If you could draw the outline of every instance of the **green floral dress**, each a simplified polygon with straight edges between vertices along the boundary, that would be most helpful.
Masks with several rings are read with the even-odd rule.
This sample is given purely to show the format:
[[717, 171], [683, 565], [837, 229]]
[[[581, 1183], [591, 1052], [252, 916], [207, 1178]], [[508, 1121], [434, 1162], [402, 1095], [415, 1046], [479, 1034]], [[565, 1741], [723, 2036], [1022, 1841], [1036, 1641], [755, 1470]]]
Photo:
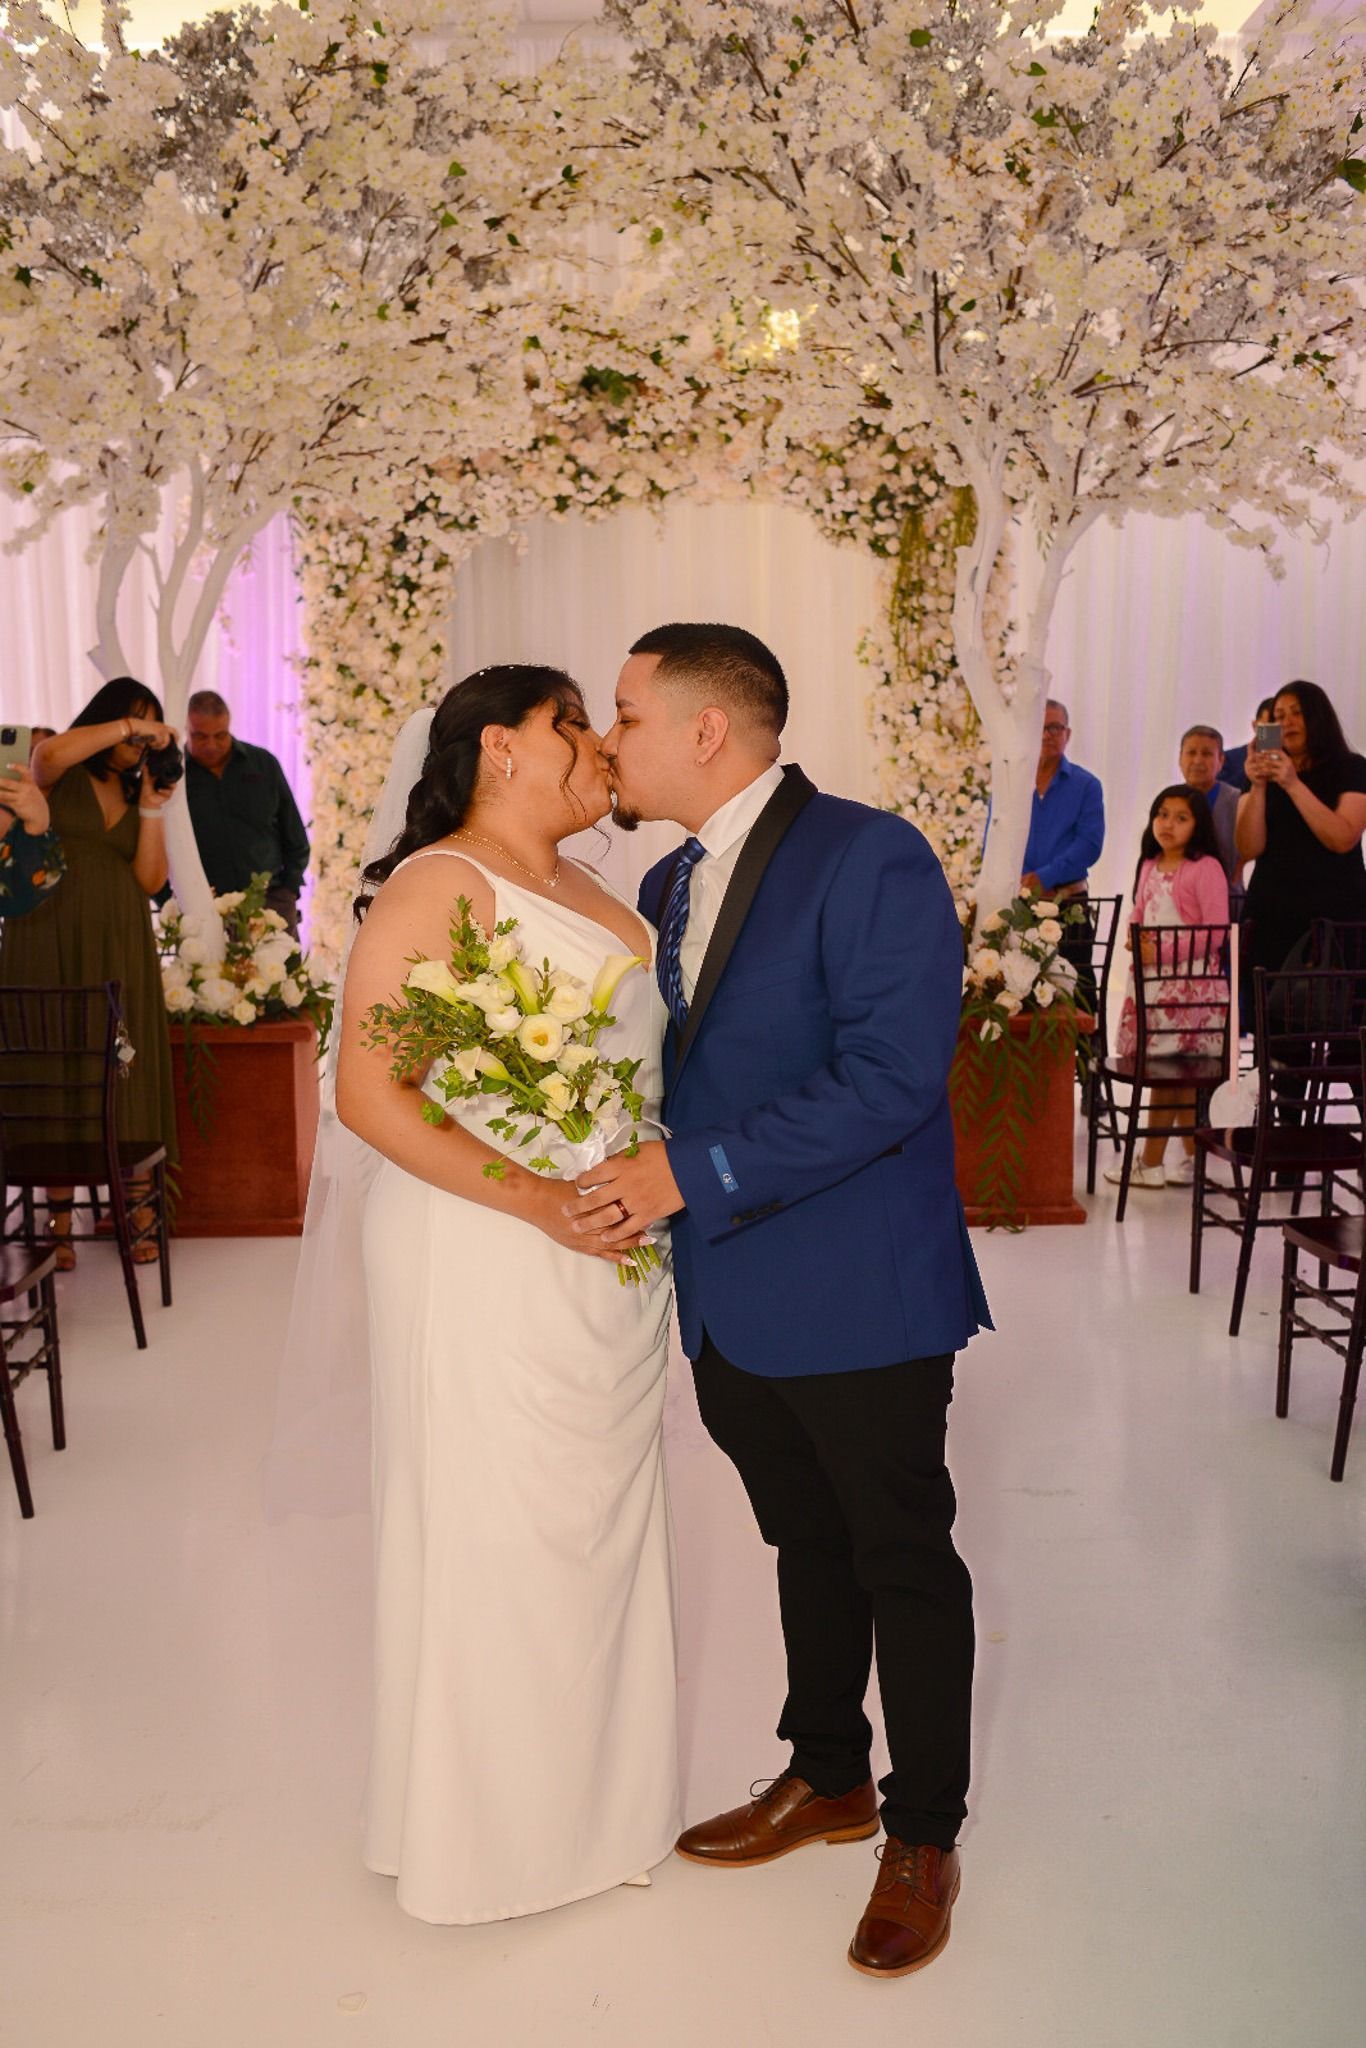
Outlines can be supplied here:
[[17, 818], [0, 843], [0, 919], [27, 915], [62, 879], [66, 867], [58, 835], [53, 831], [32, 835]]
[[[177, 1157], [170, 1041], [149, 899], [133, 873], [140, 826], [135, 806], [107, 829], [97, 791], [85, 767], [77, 764], [48, 791], [51, 819], [67, 869], [61, 883], [24, 916], [6, 916], [0, 929], [0, 986], [80, 986], [115, 980], [121, 984], [124, 1023], [134, 1054], [116, 1091], [120, 1139], [164, 1143], [171, 1161]], [[32, 1125], [24, 1135], [35, 1142], [44, 1134]]]

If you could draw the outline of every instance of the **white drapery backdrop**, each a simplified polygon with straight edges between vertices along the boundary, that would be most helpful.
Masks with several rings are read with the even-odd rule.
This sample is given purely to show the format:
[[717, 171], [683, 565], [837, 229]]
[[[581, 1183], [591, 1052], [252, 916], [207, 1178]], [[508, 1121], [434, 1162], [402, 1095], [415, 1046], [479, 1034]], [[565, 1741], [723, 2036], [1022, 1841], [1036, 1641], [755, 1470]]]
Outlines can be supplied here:
[[[65, 727], [102, 681], [88, 655], [95, 641], [96, 569], [85, 557], [98, 523], [97, 508], [75, 507], [43, 540], [16, 555], [0, 552], [0, 620], [3, 624], [0, 714], [5, 721]], [[201, 662], [195, 687], [217, 689], [231, 705], [239, 736], [276, 752], [306, 811], [307, 770], [298, 713], [298, 680], [291, 663], [301, 646], [301, 619], [288, 524], [282, 517], [265, 529], [235, 570]], [[130, 671], [156, 689], [156, 638], [152, 563], [140, 556], [130, 569], [121, 598], [118, 618]], [[0, 497], [0, 549], [22, 529], [24, 515], [13, 501]]]
[[[821, 538], [800, 511], [770, 504], [677, 504], [659, 518], [633, 507], [602, 523], [536, 521], [521, 555], [509, 542], [486, 543], [455, 577], [451, 679], [494, 660], [554, 660], [583, 681], [595, 719], [608, 723], [614, 679], [632, 637], [667, 618], [720, 618], [748, 626], [773, 645], [790, 673], [794, 701], [785, 752], [833, 792], [876, 801], [876, 771], [867, 721], [868, 673], [855, 657], [859, 633], [877, 616], [876, 564]], [[1080, 548], [1060, 601], [1050, 655], [1055, 689], [1071, 710], [1074, 755], [1105, 781], [1110, 828], [1096, 886], [1128, 889], [1149, 797], [1175, 774], [1179, 733], [1196, 720], [1222, 726], [1231, 744], [1244, 738], [1257, 698], [1294, 675], [1308, 675], [1330, 690], [1354, 744], [1366, 749], [1366, 521], [1338, 529], [1327, 549], [1287, 545], [1285, 580], [1198, 523], [1134, 519], [1124, 529], [1095, 528]], [[98, 682], [85, 652], [94, 638], [94, 570], [84, 558], [93, 516], [78, 510], [34, 550], [0, 557], [4, 666], [0, 719], [64, 726]], [[240, 734], [279, 753], [308, 815], [306, 757], [296, 715], [300, 621], [287, 527], [282, 520], [265, 531], [230, 583], [224, 619], [211, 637], [197, 683], [223, 691]], [[133, 671], [154, 674], [149, 564], [136, 565], [121, 612]], [[625, 890], [668, 841], [668, 832], [647, 828], [608, 853], [603, 871]], [[18, 527], [17, 508], [0, 500], [0, 544]]]

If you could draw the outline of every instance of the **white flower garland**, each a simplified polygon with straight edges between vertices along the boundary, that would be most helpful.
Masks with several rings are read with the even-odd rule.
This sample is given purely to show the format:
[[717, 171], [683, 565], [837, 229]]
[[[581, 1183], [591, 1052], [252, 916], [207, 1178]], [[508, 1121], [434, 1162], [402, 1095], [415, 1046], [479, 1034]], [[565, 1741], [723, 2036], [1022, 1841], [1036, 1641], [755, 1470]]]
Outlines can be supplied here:
[[870, 716], [885, 807], [910, 817], [930, 839], [956, 889], [969, 886], [976, 872], [986, 821], [988, 753], [954, 662], [951, 626], [956, 544], [964, 537], [964, 493], [948, 492], [924, 456], [887, 438], [874, 419], [856, 422], [844, 447], [814, 448], [784, 439], [781, 407], [756, 404], [755, 369], [713, 363], [709, 384], [694, 376], [680, 404], [677, 383], [662, 375], [655, 386], [637, 371], [589, 369], [571, 390], [539, 404], [529, 447], [496, 451], [444, 473], [441, 509], [424, 502], [396, 536], [369, 529], [358, 515], [329, 508], [299, 517], [299, 560], [305, 619], [302, 702], [313, 774], [311, 951], [335, 966], [349, 928], [357, 861], [398, 729], [409, 714], [440, 695], [447, 653], [446, 627], [454, 569], [484, 535], [507, 531], [535, 515], [603, 517], [627, 501], [661, 504], [674, 495], [775, 497], [804, 506], [829, 538], [866, 547], [887, 563], [884, 614], [859, 647], [873, 677]]

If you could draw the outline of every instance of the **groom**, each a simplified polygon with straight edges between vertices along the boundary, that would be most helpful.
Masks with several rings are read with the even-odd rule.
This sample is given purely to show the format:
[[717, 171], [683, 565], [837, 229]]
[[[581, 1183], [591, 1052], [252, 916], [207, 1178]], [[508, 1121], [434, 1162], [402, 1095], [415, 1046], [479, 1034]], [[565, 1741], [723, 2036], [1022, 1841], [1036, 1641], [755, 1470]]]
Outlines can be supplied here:
[[789, 1687], [777, 1733], [793, 1750], [790, 1765], [757, 1799], [685, 1831], [678, 1853], [699, 1863], [737, 1867], [765, 1862], [810, 1843], [868, 1838], [879, 1824], [864, 1703], [874, 1646], [892, 1770], [881, 1783], [886, 1841], [871, 1898], [848, 1951], [853, 1966], [875, 1976], [899, 1976], [929, 1963], [946, 1944], [960, 1875], [955, 1841], [966, 1810], [973, 1641], [970, 1576], [952, 1546], [955, 1495], [943, 1457], [955, 1351], [990, 1320], [955, 1188], [947, 1080], [961, 1002], [962, 942], [951, 894], [927, 841], [903, 819], [818, 792], [797, 767], [778, 765], [789, 694], [778, 659], [749, 632], [722, 625], [663, 626], [637, 640], [619, 678], [616, 723], [606, 741], [622, 825], [672, 818], [690, 837], [645, 877], [639, 905], [659, 928], [657, 975], [671, 1017], [665, 1051], [667, 1141], [594, 1169], [573, 1211], [580, 1229], [610, 1245], [669, 1215], [680, 1321], [705, 1426], [738, 1468], [765, 1541], [775, 1548]]

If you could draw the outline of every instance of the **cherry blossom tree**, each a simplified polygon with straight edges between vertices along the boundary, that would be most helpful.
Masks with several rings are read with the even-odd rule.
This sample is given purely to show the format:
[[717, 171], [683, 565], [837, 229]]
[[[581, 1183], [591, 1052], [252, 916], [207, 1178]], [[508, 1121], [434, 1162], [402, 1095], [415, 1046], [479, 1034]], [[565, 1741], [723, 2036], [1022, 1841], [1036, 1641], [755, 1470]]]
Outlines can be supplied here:
[[[0, 483], [27, 501], [32, 515], [20, 543], [37, 538], [72, 504], [101, 505], [96, 664], [106, 676], [123, 668], [117, 599], [139, 549], [153, 559], [161, 690], [169, 717], [178, 720], [230, 572], [254, 534], [284, 507], [358, 499], [378, 529], [399, 524], [414, 502], [414, 468], [517, 435], [527, 399], [521, 367], [528, 269], [566, 183], [553, 117], [513, 75], [506, 11], [495, 4], [448, 21], [439, 0], [308, 0], [211, 18], [149, 57], [126, 46], [122, 5], [105, 5], [102, 50], [89, 49], [33, 0], [7, 0], [0, 50], [0, 103], [18, 114], [22, 146], [0, 151]], [[183, 802], [169, 812], [174, 885], [189, 908], [206, 892]], [[153, 543], [168, 527], [176, 534], [167, 561]], [[428, 473], [423, 496], [440, 499], [442, 481]]]
[[[1366, 263], [1361, 50], [1341, 24], [1315, 25], [1304, 5], [1282, 6], [1235, 58], [1222, 55], [1196, 4], [1102, 0], [1086, 36], [1050, 39], [1057, 0], [607, 0], [635, 62], [616, 95], [621, 207], [648, 241], [675, 319], [726, 298], [800, 322], [802, 346], [790, 354], [781, 431], [810, 445], [847, 440], [851, 419], [882, 428], [973, 495], [970, 537], [959, 547], [952, 618], [956, 657], [990, 742], [994, 815], [977, 896], [983, 913], [1004, 906], [1019, 890], [1048, 672], [1048, 633], [1063, 575], [1083, 534], [1100, 518], [1199, 512], [1237, 542], [1273, 553], [1278, 532], [1324, 533], [1327, 514], [1359, 510], [1365, 419], [1353, 392], [1366, 331], [1361, 284]], [[993, 644], [988, 608], [1014, 548], [1011, 648]]]

